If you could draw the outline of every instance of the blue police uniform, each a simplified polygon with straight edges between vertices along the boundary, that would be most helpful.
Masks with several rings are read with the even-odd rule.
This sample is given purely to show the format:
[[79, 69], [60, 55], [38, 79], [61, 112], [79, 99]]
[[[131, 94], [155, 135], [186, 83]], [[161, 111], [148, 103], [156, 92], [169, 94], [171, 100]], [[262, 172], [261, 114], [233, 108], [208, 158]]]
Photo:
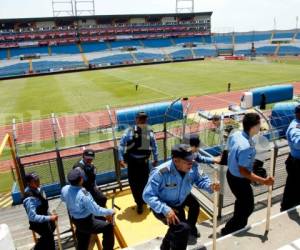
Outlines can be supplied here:
[[[198, 233], [195, 226], [199, 212], [199, 207], [198, 203], [190, 193], [193, 185], [196, 185], [198, 188], [203, 189], [210, 193], [212, 192], [211, 187], [211, 182], [207, 176], [200, 175], [198, 169], [198, 164], [194, 162], [191, 170], [187, 174], [180, 173], [177, 169], [172, 159], [162, 164], [153, 171], [152, 172], [143, 193], [143, 197], [145, 201], [151, 208], [157, 218], [166, 223], [166, 215], [173, 209], [180, 220], [179, 224], [169, 226], [169, 230], [164, 238], [161, 249], [169, 249], [170, 246], [173, 249], [185, 249], [187, 244], [188, 235], [192, 229], [197, 231], [193, 233]], [[189, 207], [188, 217], [186, 221], [184, 209], [185, 206]]]
[[50, 215], [48, 211], [49, 206], [44, 191], [39, 188], [37, 189], [33, 189], [26, 187], [24, 191], [23, 205], [24, 205], [29, 221], [30, 229], [34, 231], [40, 235], [40, 237], [37, 243], [34, 248], [36, 250], [55, 250], [55, 245], [53, 233], [55, 229], [55, 225], [54, 222], [50, 221]]
[[194, 160], [199, 163], [209, 164], [213, 164], [214, 162], [214, 158], [212, 157], [208, 157], [204, 156], [199, 152], [195, 152], [194, 155]]
[[[91, 194], [84, 188], [80, 186], [76, 185], [67, 185], [62, 188], [61, 195], [61, 199], [65, 202], [72, 221], [76, 227], [76, 234], [78, 245], [78, 250], [84, 250], [88, 249], [89, 242], [91, 234], [96, 234], [103, 233], [103, 240], [102, 244], [104, 250], [112, 250], [114, 245], [113, 225], [106, 221], [95, 218], [95, 216], [108, 216], [113, 214], [113, 210], [100, 207], [94, 200]], [[78, 168], [71, 170], [68, 176], [69, 183], [72, 183], [72, 180], [76, 180], [79, 176], [83, 176], [82, 171]]]
[[118, 151], [119, 160], [127, 162], [128, 170], [128, 180], [136, 205], [137, 203], [138, 213], [142, 213], [142, 207], [144, 203], [142, 196], [143, 191], [147, 182], [149, 175], [149, 158], [152, 152], [154, 161], [158, 161], [158, 149], [157, 144], [154, 133], [151, 129], [147, 128], [141, 128], [136, 125], [132, 128], [128, 128], [123, 135], [120, 141]]
[[[83, 180], [84, 178], [83, 186], [93, 197], [95, 201], [99, 206], [104, 207], [106, 206], [107, 199], [98, 187], [97, 188], [96, 181], [96, 168], [92, 163], [90, 164], [87, 163], [82, 159], [75, 164], [74, 163], [73, 169], [79, 167], [83, 170]], [[86, 149], [83, 153], [84, 156], [90, 156], [94, 159], [95, 155], [94, 151], [90, 149]]]
[[220, 232], [224, 235], [229, 234], [246, 226], [248, 221], [249, 217], [253, 211], [254, 207], [254, 198], [250, 180], [242, 176], [240, 172], [240, 167], [246, 168], [249, 172], [253, 172], [253, 165], [255, 158], [256, 151], [254, 142], [245, 131], [237, 131], [230, 136], [228, 140], [228, 148], [229, 152], [228, 157], [228, 162], [227, 181], [231, 190], [234, 195], [236, 199], [235, 204], [234, 216], [227, 222], [225, 226]]
[[[287, 130], [286, 135], [290, 149], [290, 153], [286, 161], [287, 178], [281, 205], [281, 211], [284, 211], [293, 207], [300, 205], [300, 192], [299, 194], [300, 186], [299, 178], [300, 176], [300, 119], [296, 119], [291, 122]], [[300, 110], [300, 105], [299, 108]], [[297, 112], [297, 107], [296, 110]]]

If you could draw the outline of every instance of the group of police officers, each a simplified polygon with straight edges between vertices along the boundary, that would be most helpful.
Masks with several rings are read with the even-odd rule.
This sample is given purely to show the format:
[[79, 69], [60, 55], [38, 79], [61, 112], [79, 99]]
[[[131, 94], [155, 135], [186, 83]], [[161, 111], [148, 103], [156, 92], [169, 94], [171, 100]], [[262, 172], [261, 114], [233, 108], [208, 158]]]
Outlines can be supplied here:
[[[199, 171], [199, 163], [220, 163], [220, 157], [212, 158], [202, 156], [199, 152], [200, 142], [198, 134], [186, 135], [182, 143], [173, 146], [170, 160], [158, 166], [158, 150], [154, 133], [147, 124], [147, 113], [139, 112], [136, 117], [136, 125], [127, 129], [120, 141], [119, 148], [119, 155], [120, 167], [128, 167], [128, 180], [136, 206], [138, 214], [142, 214], [146, 202], [156, 218], [169, 227], [160, 247], [163, 250], [182, 250], [186, 249], [189, 236], [200, 237], [196, 224], [199, 213], [199, 204], [190, 192], [194, 184], [199, 188], [211, 193], [220, 189], [220, 183], [214, 183], [204, 174]], [[61, 199], [65, 203], [72, 222], [76, 227], [77, 250], [87, 250], [91, 235], [103, 233], [103, 250], [112, 250], [114, 246], [113, 219], [115, 210], [106, 208], [106, 197], [96, 185], [96, 169], [92, 162], [95, 157], [94, 150], [88, 149], [83, 152], [82, 159], [76, 163], [67, 176], [69, 184], [63, 187], [61, 193]], [[227, 181], [231, 190], [235, 197], [234, 214], [221, 231], [221, 235], [229, 234], [246, 226], [248, 219], [254, 208], [254, 198], [251, 186], [252, 181], [263, 185], [273, 185], [275, 179], [271, 177], [262, 177], [253, 173], [253, 165], [256, 152], [253, 137], [259, 133], [261, 124], [260, 117], [257, 113], [247, 113], [243, 119], [243, 131], [234, 132], [229, 136], [227, 145], [228, 151], [228, 162]], [[33, 249], [54, 250], [55, 246], [53, 233], [58, 216], [50, 214], [47, 200], [44, 193], [40, 188], [39, 177], [34, 173], [26, 174], [26, 186], [23, 203], [29, 218], [30, 229], [41, 236]], [[290, 149], [290, 153], [286, 165], [288, 175], [281, 206], [282, 211], [286, 210], [300, 204], [300, 183], [298, 179], [300, 175], [300, 105], [295, 108], [296, 119], [292, 121], [288, 128], [286, 135]], [[153, 158], [151, 172], [149, 168], [149, 160], [152, 152]], [[185, 207], [188, 207], [187, 219], [185, 213]]]

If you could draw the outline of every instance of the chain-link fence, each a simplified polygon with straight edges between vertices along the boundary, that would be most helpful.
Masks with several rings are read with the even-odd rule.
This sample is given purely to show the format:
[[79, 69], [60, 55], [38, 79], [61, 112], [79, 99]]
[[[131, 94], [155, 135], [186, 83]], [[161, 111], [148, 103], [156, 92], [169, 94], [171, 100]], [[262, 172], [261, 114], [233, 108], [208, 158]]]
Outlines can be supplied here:
[[[96, 156], [94, 163], [97, 169], [97, 174], [101, 174], [110, 172], [115, 173], [114, 181], [120, 181], [121, 173], [117, 155], [117, 148], [120, 138], [128, 126], [120, 128], [116, 122], [116, 114], [108, 109], [107, 114], [100, 119], [93, 118], [94, 121], [86, 117], [81, 122], [77, 121], [79, 125], [72, 124], [71, 120], [67, 121], [62, 119], [57, 118], [54, 114], [45, 123], [45, 127], [39, 130], [43, 134], [48, 133], [49, 143], [50, 147], [44, 153], [29, 153], [21, 150], [26, 139], [19, 140], [20, 135], [19, 126], [15, 126], [15, 131], [14, 136], [17, 154], [17, 159], [24, 174], [30, 172], [35, 172], [40, 175], [42, 184], [60, 183], [62, 186], [66, 181], [67, 174], [76, 162], [81, 159], [83, 148], [91, 148], [95, 150]], [[183, 106], [182, 110], [178, 110], [171, 103], [164, 114], [153, 115], [152, 119], [161, 122], [150, 126], [156, 135], [158, 146], [159, 156], [159, 160], [164, 161], [170, 157], [171, 148], [176, 144], [181, 142], [184, 135], [192, 133], [198, 134], [201, 140], [201, 149], [206, 150], [212, 156], [220, 155], [221, 151], [226, 146], [226, 141], [231, 131], [237, 130], [241, 130], [241, 121], [244, 114], [236, 114], [233, 112], [229, 114], [224, 114], [224, 112], [207, 113], [199, 107], [189, 107], [189, 102], [183, 102]], [[267, 149], [264, 153], [265, 157], [263, 160], [265, 169], [269, 174], [271, 153], [274, 152], [275, 162], [275, 182], [274, 189], [279, 188], [285, 185], [286, 174], [285, 169], [285, 161], [289, 152], [286, 142], [282, 137], [278, 136], [278, 128], [273, 128], [270, 122], [271, 111], [267, 111], [259, 114], [263, 117], [261, 136], [268, 139], [267, 141], [272, 144], [275, 142], [276, 150]], [[219, 166], [219, 175], [222, 186], [219, 198], [219, 212], [224, 208], [233, 204], [235, 200], [226, 181], [226, 176], [227, 166]], [[199, 171], [213, 179], [213, 171], [211, 167], [205, 164], [200, 164]], [[266, 186], [255, 186], [254, 184], [253, 189], [256, 196], [267, 192]], [[205, 192], [202, 193], [213, 203], [213, 197]], [[68, 135], [67, 132], [72, 127], [76, 127], [73, 133]], [[180, 101], [176, 99], [173, 103]]]

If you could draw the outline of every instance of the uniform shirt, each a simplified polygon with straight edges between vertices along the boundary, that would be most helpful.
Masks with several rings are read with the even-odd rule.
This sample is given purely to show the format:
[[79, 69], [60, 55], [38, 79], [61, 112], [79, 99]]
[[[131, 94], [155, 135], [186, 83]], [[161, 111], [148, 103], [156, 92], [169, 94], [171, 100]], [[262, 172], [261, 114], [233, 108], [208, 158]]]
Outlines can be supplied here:
[[[124, 133], [120, 141], [118, 149], [118, 153], [119, 159], [120, 161], [124, 161], [124, 156], [126, 148], [127, 142], [133, 139], [134, 132], [132, 128], [128, 128]], [[150, 137], [150, 145], [152, 149], [153, 157], [155, 161], [158, 161], [158, 149], [156, 140], [153, 131], [150, 131], [149, 135]], [[135, 155], [131, 153], [132, 156], [137, 158], [141, 158], [141, 156], [139, 155]]]
[[[81, 164], [89, 171], [93, 171], [96, 176], [96, 169], [94, 165], [90, 165], [85, 163], [83, 159], [82, 159], [78, 162]], [[84, 182], [88, 181], [88, 177], [85, 172], [84, 170], [82, 171]], [[96, 179], [94, 183], [96, 186]], [[82, 169], [81, 166], [80, 168]]]
[[197, 166], [199, 166], [195, 163], [194, 163], [191, 170], [182, 177], [176, 169], [175, 165], [172, 159], [158, 166], [152, 173], [144, 190], [143, 194], [143, 198], [146, 203], [157, 213], [162, 213], [166, 216], [170, 211], [172, 207], [179, 207], [185, 200], [190, 193], [194, 183], [198, 188], [203, 189], [211, 193], [213, 192], [210, 187], [211, 183], [208, 177], [199, 174]]
[[[23, 203], [27, 214], [30, 222], [42, 223], [50, 221], [50, 216], [42, 215], [38, 215], [36, 212], [37, 207], [41, 205], [41, 200], [36, 197], [28, 197], [24, 199]], [[41, 194], [45, 197], [46, 197], [44, 191], [39, 188], [37, 191], [32, 191], [35, 192], [41, 192]], [[30, 188], [26, 186], [25, 191], [26, 192], [30, 191]]]
[[68, 210], [72, 218], [76, 219], [80, 219], [85, 218], [92, 214], [96, 216], [105, 216], [112, 215], [114, 210], [110, 209], [103, 208], [97, 205], [94, 200], [90, 193], [83, 188], [79, 186], [77, 186], [67, 185], [62, 188], [61, 195], [61, 200], [66, 203], [67, 207]]
[[201, 154], [199, 151], [192, 154], [194, 154], [194, 160], [198, 163], [213, 164], [214, 162], [214, 158], [210, 157], [208, 157], [201, 155]]
[[290, 149], [290, 153], [294, 158], [299, 159], [300, 159], [300, 120], [298, 119], [294, 119], [290, 124], [287, 130], [286, 135]]
[[246, 132], [237, 131], [229, 137], [228, 144], [228, 148], [229, 152], [228, 157], [228, 167], [231, 174], [237, 177], [244, 178], [240, 173], [240, 167], [245, 167], [248, 171], [252, 172], [253, 170], [253, 164], [255, 159], [256, 149], [255, 151], [255, 146], [253, 141]]

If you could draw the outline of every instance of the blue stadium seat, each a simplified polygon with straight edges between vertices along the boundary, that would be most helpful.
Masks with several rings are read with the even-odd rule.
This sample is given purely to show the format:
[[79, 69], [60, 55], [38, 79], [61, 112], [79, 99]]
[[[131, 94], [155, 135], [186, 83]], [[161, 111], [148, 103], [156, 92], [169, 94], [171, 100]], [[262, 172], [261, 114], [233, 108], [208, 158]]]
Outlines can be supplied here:
[[273, 55], [275, 53], [276, 47], [277, 46], [262, 46], [264, 47], [256, 48], [256, 54], [259, 55]]
[[52, 54], [76, 54], [80, 53], [79, 49], [78, 48], [75, 44], [71, 44], [73, 45], [63, 45], [51, 46]]
[[6, 49], [0, 49], [0, 60], [8, 58], [7, 57], [7, 53]]
[[260, 34], [254, 33], [254, 42], [257, 41], [269, 40], [271, 39], [271, 35], [273, 34], [269, 33], [262, 33]]
[[215, 43], [231, 44], [232, 42], [232, 34], [228, 35], [214, 35], [212, 38]]
[[116, 41], [110, 42], [112, 48], [125, 47], [141, 46], [139, 42], [136, 40], [122, 40], [124, 41], [120, 40], [122, 41]]
[[19, 63], [12, 65], [8, 66], [0, 67], [0, 79], [1, 77], [12, 76], [23, 75], [27, 73], [28, 73], [29, 69], [29, 63]]
[[241, 55], [250, 56], [251, 54], [251, 50], [249, 49], [245, 49], [243, 50], [235, 50], [234, 53], [236, 55]]
[[135, 55], [138, 60], [149, 60], [153, 59], [160, 60], [164, 59], [164, 55], [162, 54], [158, 54], [150, 53], [138, 52], [140, 53], [136, 53]]
[[299, 47], [291, 46], [281, 46], [279, 50], [278, 55], [282, 56], [287, 55], [300, 55], [300, 49]]
[[255, 41], [255, 37], [254, 34], [248, 34], [242, 35], [244, 34], [238, 34], [240, 35], [235, 35], [235, 43], [250, 43]]
[[170, 56], [175, 59], [179, 59], [192, 58], [193, 56], [191, 50], [187, 49], [183, 49], [185, 50], [181, 50], [171, 53], [170, 52]]
[[294, 34], [295, 33], [289, 32], [285, 32], [283, 33], [275, 33], [273, 37], [274, 39], [287, 38], [291, 38], [289, 39], [293, 38]]
[[117, 54], [119, 55], [115, 55], [103, 57], [90, 60], [88, 61], [92, 64], [97, 64], [108, 63], [117, 65], [122, 64], [126, 61], [133, 61], [133, 59], [131, 55], [129, 54]]
[[10, 56], [13, 57], [19, 57], [21, 55], [28, 55], [35, 54], [48, 55], [48, 47], [44, 47], [45, 46], [41, 47], [33, 47], [15, 48], [11, 48], [10, 51]]
[[202, 37], [198, 36], [193, 36], [195, 37], [186, 37], [174, 38], [175, 43], [177, 44], [192, 43], [202, 43], [203, 41], [202, 42]]
[[49, 72], [51, 68], [52, 69], [58, 69], [62, 68], [67, 70], [70, 69], [74, 69], [76, 68], [85, 66], [83, 62], [79, 61], [35, 61], [31, 64], [33, 64], [33, 70], [36, 72]]
[[172, 46], [171, 40], [169, 39], [149, 39], [145, 40], [142, 40], [143, 44], [144, 42], [145, 47], [154, 47], [158, 48], [161, 47], [165, 47]]
[[203, 36], [200, 38], [204, 41], [202, 42], [208, 43], [212, 43], [212, 39], [211, 36]]
[[83, 49], [83, 52], [87, 53], [92, 52], [102, 51], [108, 49], [106, 43], [104, 42], [93, 42], [91, 43], [82, 43], [81, 45]]
[[217, 54], [216, 50], [208, 49], [194, 49], [195, 54], [198, 56], [208, 56], [212, 57], [217, 56]]

